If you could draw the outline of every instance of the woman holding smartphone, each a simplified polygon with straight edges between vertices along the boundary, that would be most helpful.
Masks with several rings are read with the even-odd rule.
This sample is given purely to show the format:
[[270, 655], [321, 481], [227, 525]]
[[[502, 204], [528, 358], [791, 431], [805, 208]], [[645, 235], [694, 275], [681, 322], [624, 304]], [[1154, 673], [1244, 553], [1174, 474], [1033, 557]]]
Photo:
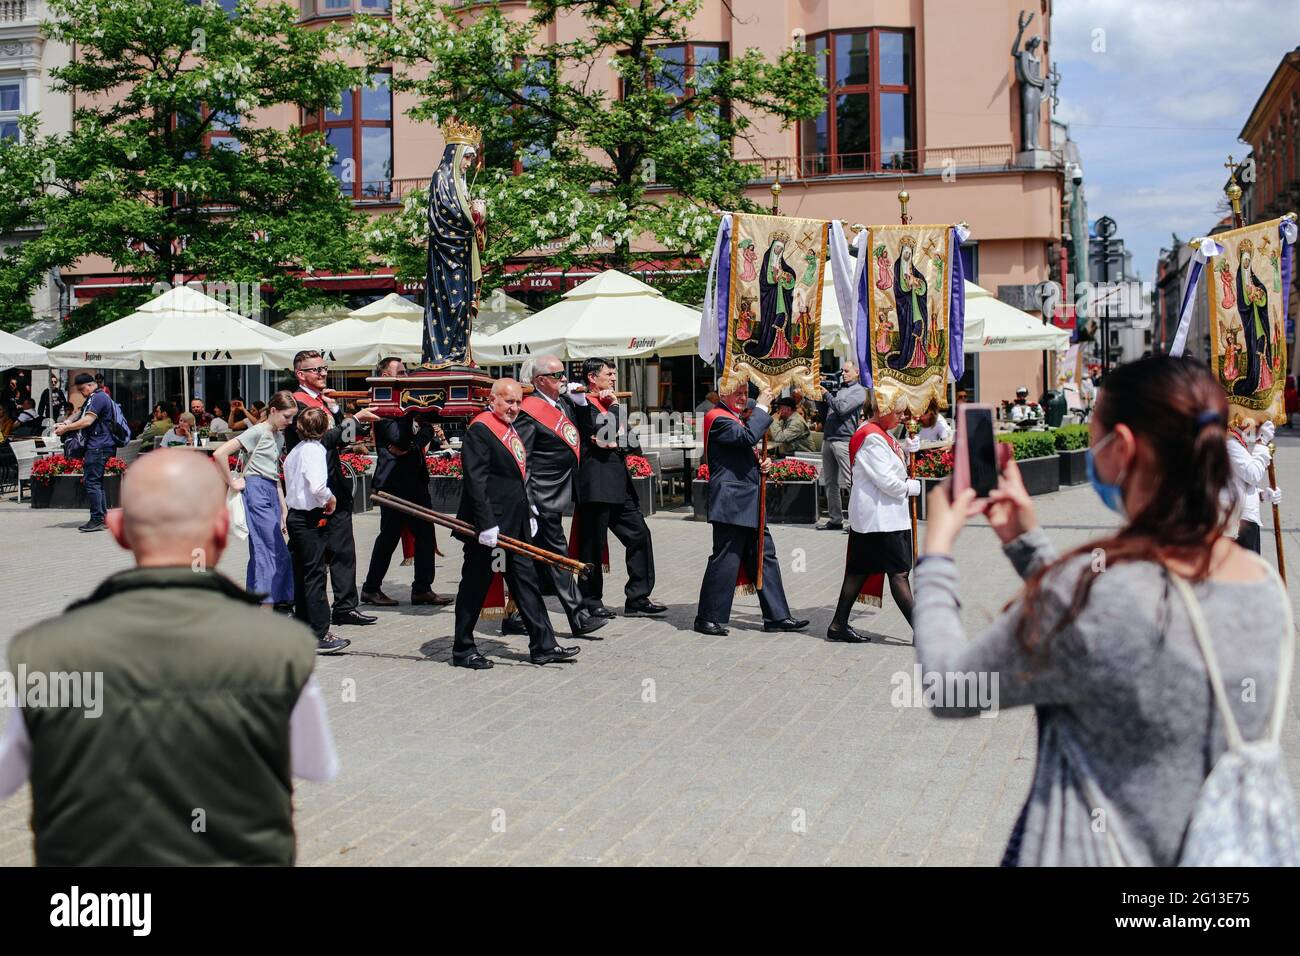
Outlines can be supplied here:
[[826, 631], [828, 640], [858, 644], [871, 640], [848, 625], [849, 616], [868, 579], [876, 575], [888, 575], [891, 593], [908, 623], [912, 623], [913, 602], [909, 574], [912, 565], [911, 522], [907, 498], [920, 494], [920, 482], [909, 477], [905, 456], [920, 449], [920, 440], [914, 436], [900, 443], [889, 432], [898, 425], [907, 402], [900, 394], [888, 409], [877, 409], [875, 416], [858, 428], [850, 441], [849, 454], [852, 470], [849, 514], [850, 527], [844, 579], [833, 620]]
[[[1278, 737], [1285, 714], [1295, 633], [1287, 594], [1272, 567], [1222, 535], [1229, 516], [1219, 497], [1231, 479], [1225, 441], [1228, 407], [1223, 390], [1207, 369], [1195, 361], [1159, 355], [1119, 366], [1109, 373], [1090, 424], [1089, 476], [1102, 502], [1125, 521], [1118, 531], [1059, 555], [1041, 528], [1013, 461], [988, 499], [976, 499], [973, 487], [951, 499], [946, 484], [929, 495], [926, 541], [916, 572], [915, 629], [918, 663], [926, 672], [996, 676], [991, 709], [1034, 705], [1038, 720], [1038, 759], [1031, 790], [1003, 857], [1006, 865], [1175, 865], [1185, 861], [1183, 848], [1203, 846], [1190, 825], [1207, 776], [1227, 747]], [[984, 513], [1025, 586], [982, 636], [968, 641], [962, 621], [953, 545], [968, 516]], [[1282, 795], [1259, 793], [1254, 821], [1269, 820], [1270, 826], [1239, 837], [1234, 849], [1273, 847], [1282, 859], [1297, 860], [1294, 809], [1288, 786]], [[944, 700], [934, 713], [944, 717], [978, 716], [991, 705], [967, 699]]]

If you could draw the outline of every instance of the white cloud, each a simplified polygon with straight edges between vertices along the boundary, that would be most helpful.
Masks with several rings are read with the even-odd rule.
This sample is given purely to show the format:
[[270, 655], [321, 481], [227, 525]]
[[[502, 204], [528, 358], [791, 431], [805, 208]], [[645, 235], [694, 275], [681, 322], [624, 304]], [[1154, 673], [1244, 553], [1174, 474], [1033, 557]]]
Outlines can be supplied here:
[[1213, 121], [1228, 121], [1230, 126], [1250, 109], [1258, 91], [1238, 87], [1233, 89], [1215, 88], [1205, 90], [1189, 89], [1179, 95], [1162, 97], [1155, 102], [1155, 107], [1164, 115], [1176, 120], [1204, 124]]

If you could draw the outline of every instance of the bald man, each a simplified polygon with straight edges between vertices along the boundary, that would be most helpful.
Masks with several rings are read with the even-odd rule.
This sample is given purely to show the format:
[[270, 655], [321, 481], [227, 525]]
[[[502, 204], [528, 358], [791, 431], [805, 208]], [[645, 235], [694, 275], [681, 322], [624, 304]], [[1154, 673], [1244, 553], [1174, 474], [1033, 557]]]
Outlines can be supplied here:
[[532, 559], [497, 547], [500, 535], [531, 542], [538, 528], [527, 484], [528, 465], [525, 445], [514, 424], [522, 404], [522, 388], [513, 378], [503, 378], [494, 382], [489, 408], [470, 422], [462, 446], [462, 495], [457, 517], [474, 526], [476, 538], [456, 532], [455, 536], [464, 542], [464, 562], [456, 602], [455, 637], [452, 664], [473, 669], [488, 669], [494, 664], [478, 651], [472, 634], [496, 571], [502, 570], [528, 635], [532, 663], [543, 664], [567, 660], [577, 655], [579, 648], [558, 646], [540, 590], [539, 578]]
[[8, 715], [0, 742], [0, 799], [30, 780], [37, 865], [149, 866], [153, 865], [292, 864], [296, 853], [292, 814], [292, 776], [331, 780], [339, 770], [320, 689], [313, 676], [315, 641], [306, 626], [258, 607], [258, 599], [213, 570], [228, 542], [225, 483], [208, 457], [186, 448], [141, 455], [124, 477], [121, 508], [107, 512], [106, 525], [117, 542], [134, 555], [135, 568], [115, 574], [60, 616], [19, 633], [8, 648], [11, 672], [63, 676], [57, 683], [78, 693], [47, 695]]

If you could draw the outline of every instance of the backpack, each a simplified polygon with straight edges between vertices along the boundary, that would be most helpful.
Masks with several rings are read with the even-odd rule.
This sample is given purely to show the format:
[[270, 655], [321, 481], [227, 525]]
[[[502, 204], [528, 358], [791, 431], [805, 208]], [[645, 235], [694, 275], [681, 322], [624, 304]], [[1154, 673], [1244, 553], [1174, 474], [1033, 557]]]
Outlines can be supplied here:
[[110, 412], [105, 423], [116, 447], [121, 447], [127, 444], [131, 438], [130, 427], [119, 404], [109, 396], [105, 395], [110, 404]]
[[[1200, 607], [1187, 582], [1177, 575], [1170, 575], [1184, 602], [1207, 669], [1215, 702], [1225, 727], [1228, 749], [1221, 755], [1204, 782], [1192, 814], [1179, 861], [1179, 866], [1300, 866], [1300, 840], [1293, 797], [1279, 742], [1288, 700], [1295, 638], [1290, 601], [1283, 587], [1285, 626], [1274, 711], [1268, 731], [1260, 740], [1244, 742], [1228, 701], [1227, 693]], [[1283, 586], [1274, 571], [1261, 560], [1279, 587]]]

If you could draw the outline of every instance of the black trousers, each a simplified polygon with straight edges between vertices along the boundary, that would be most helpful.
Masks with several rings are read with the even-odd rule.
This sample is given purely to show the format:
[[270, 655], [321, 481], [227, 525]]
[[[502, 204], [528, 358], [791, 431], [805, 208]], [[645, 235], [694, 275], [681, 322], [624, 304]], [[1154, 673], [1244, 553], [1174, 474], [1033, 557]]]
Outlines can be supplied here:
[[326, 589], [326, 579], [328, 568], [328, 530], [318, 524], [325, 517], [322, 509], [305, 510], [289, 509], [286, 523], [288, 532], [288, 548], [292, 562], [296, 618], [308, 624], [317, 638], [323, 638], [329, 630], [330, 610]]
[[477, 652], [473, 632], [496, 570], [503, 570], [511, 597], [518, 609], [528, 633], [530, 652], [537, 653], [556, 647], [555, 637], [540, 590], [539, 580], [533, 560], [502, 549], [490, 549], [476, 542], [464, 544], [464, 561], [455, 606], [455, 630], [453, 657], [459, 661]]
[[359, 601], [356, 579], [356, 556], [351, 511], [337, 510], [327, 517], [326, 540], [329, 551], [329, 576], [334, 597], [332, 607], [333, 613], [345, 613], [358, 608]]
[[[557, 596], [572, 629], [577, 629], [577, 615], [582, 610], [583, 600], [576, 576], [553, 565], [538, 562], [536, 566], [544, 594], [553, 592]], [[563, 524], [563, 515], [555, 512], [542, 512], [537, 516], [538, 532], [533, 538], [533, 543], [548, 550], [564, 555], [568, 554], [568, 545]]]
[[579, 559], [593, 566], [593, 571], [579, 586], [585, 608], [591, 609], [603, 606], [602, 546], [611, 532], [624, 547], [628, 580], [625, 586], [625, 598], [628, 603], [648, 598], [653, 591], [655, 580], [653, 545], [649, 529], [634, 498], [629, 493], [622, 504], [591, 502], [579, 505]]
[[1257, 554], [1261, 554], [1261, 525], [1249, 520], [1241, 520], [1239, 526], [1237, 541], [1239, 545]]
[[[708, 561], [698, 603], [697, 618], [714, 623], [725, 624], [730, 617], [738, 573], [743, 560], [751, 581], [756, 577], [758, 542], [758, 529], [736, 525], [713, 523], [713, 551]], [[765, 526], [763, 549], [763, 588], [757, 592], [764, 620], [769, 621], [784, 620], [790, 616], [789, 608], [784, 594], [779, 563], [770, 531]]]
[[[380, 529], [372, 550], [368, 571], [363, 587], [364, 592], [371, 593], [380, 590], [391, 563], [392, 556], [400, 541], [402, 529], [410, 529], [414, 539], [414, 572], [412, 593], [423, 593], [431, 590], [435, 572], [434, 566], [435, 536], [434, 525], [392, 508], [380, 505]], [[430, 503], [426, 495], [426, 500], [412, 502], [428, 507]]]

